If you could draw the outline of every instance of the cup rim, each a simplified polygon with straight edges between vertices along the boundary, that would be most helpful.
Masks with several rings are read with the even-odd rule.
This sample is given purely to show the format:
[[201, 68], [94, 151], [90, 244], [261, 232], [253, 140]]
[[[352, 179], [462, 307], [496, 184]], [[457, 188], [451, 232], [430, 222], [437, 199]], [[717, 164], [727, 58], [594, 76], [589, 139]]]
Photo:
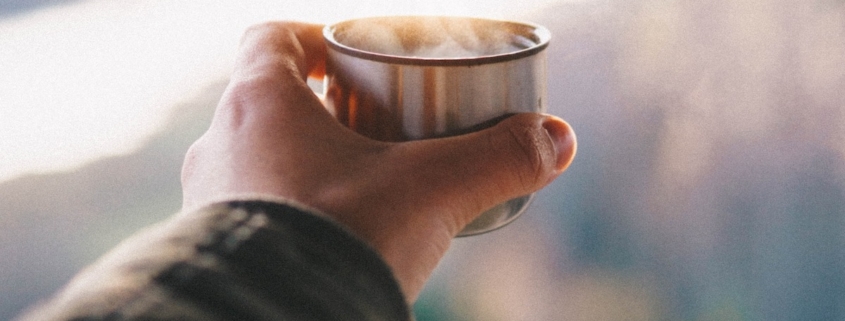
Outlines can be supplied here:
[[[328, 25], [323, 28], [323, 36], [328, 48], [332, 49], [344, 54], [362, 59], [392, 64], [426, 66], [470, 66], [504, 62], [531, 56], [547, 48], [552, 35], [548, 29], [540, 25], [528, 22], [469, 17], [451, 16], [380, 16], [347, 20]], [[395, 55], [364, 50], [341, 43], [335, 36], [335, 31], [350, 23], [370, 20], [385, 19], [410, 19], [426, 18], [432, 18], [451, 19], [504, 24], [513, 29], [523, 31], [519, 34], [525, 36], [534, 44], [525, 48], [510, 52], [472, 57], [423, 57]]]

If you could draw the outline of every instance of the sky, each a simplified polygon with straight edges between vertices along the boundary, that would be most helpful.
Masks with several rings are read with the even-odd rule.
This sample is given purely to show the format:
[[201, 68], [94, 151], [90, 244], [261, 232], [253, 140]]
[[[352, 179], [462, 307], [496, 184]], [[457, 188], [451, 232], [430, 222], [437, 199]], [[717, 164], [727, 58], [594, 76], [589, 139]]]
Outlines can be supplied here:
[[478, 16], [510, 20], [527, 10], [541, 8], [554, 0], [510, 1], [506, 0], [478, 1], [435, 0], [431, 1], [360, 0], [344, 2], [321, 0], [293, 4], [287, 1], [130, 0], [124, 1], [91, 0], [66, 2], [12, 15], [0, 16], [0, 165], [0, 183], [26, 174], [71, 170], [99, 158], [130, 153], [138, 148], [163, 125], [173, 107], [197, 94], [207, 85], [224, 78], [230, 70], [241, 32], [251, 24], [269, 20], [295, 20], [322, 23], [330, 23], [356, 17], [407, 14]]

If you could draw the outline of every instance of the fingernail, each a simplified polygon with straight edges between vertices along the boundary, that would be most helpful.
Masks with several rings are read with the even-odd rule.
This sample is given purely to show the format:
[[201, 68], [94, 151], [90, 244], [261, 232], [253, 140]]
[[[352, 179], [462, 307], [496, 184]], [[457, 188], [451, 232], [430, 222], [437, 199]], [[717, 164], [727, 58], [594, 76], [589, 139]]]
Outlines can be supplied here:
[[577, 144], [575, 134], [567, 122], [561, 119], [550, 115], [542, 124], [554, 145], [556, 154], [556, 170], [560, 172], [564, 170], [569, 166], [573, 159], [577, 148]]

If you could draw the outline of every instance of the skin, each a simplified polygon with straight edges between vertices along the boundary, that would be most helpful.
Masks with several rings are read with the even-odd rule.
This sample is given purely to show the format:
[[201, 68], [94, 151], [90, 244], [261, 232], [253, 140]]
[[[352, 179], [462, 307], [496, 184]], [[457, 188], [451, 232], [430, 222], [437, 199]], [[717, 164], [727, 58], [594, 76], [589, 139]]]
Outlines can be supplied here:
[[359, 135], [343, 126], [332, 117], [306, 83], [308, 77], [324, 76], [326, 50], [319, 25], [285, 22], [271, 22], [252, 27], [244, 35], [235, 69], [208, 131], [192, 145], [186, 156], [182, 176], [185, 211], [216, 202], [237, 199], [258, 194], [291, 199], [320, 210], [372, 246], [390, 266], [408, 301], [413, 302], [458, 232], [486, 209], [511, 198], [534, 192], [551, 182], [569, 166], [576, 152], [575, 134], [566, 122], [554, 116], [530, 113], [514, 115], [487, 129], [462, 136], [398, 143], [377, 142]]

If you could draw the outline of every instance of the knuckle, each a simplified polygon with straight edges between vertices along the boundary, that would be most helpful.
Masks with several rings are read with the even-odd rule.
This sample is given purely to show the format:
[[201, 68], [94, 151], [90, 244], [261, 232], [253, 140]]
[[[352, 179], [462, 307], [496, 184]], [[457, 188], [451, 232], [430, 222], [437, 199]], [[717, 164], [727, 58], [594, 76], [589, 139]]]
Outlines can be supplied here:
[[507, 131], [511, 146], [510, 150], [513, 154], [513, 171], [519, 182], [526, 190], [530, 190], [534, 189], [545, 181], [554, 161], [554, 157], [552, 147], [545, 136], [542, 127], [538, 124], [533, 124], [525, 122], [517, 125], [509, 127]]
[[[303, 60], [305, 56], [304, 50], [295, 32], [299, 28], [296, 24], [289, 22], [266, 22], [261, 24], [250, 26], [244, 33], [241, 39], [241, 51], [239, 57], [239, 68], [235, 71], [236, 76], [243, 76], [272, 71], [274, 77], [276, 71], [290, 72], [297, 77], [301, 72], [300, 67], [295, 61]], [[243, 69], [244, 73], [239, 73], [239, 69]]]
[[191, 179], [195, 173], [198, 160], [198, 146], [199, 140], [190, 146], [186, 152], [181, 170], [181, 174], [180, 177], [182, 185], [185, 186]]
[[284, 21], [266, 21], [260, 23], [254, 24], [248, 27], [245, 32], [245, 35], [277, 32], [281, 30], [291, 29], [291, 23]]
[[197, 181], [204, 179], [203, 172], [209, 169], [209, 161], [214, 158], [210, 157], [215, 153], [214, 148], [210, 148], [208, 135], [211, 133], [207, 132], [192, 143], [185, 153], [180, 174], [180, 178], [183, 188], [197, 183]]

